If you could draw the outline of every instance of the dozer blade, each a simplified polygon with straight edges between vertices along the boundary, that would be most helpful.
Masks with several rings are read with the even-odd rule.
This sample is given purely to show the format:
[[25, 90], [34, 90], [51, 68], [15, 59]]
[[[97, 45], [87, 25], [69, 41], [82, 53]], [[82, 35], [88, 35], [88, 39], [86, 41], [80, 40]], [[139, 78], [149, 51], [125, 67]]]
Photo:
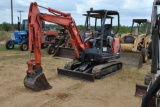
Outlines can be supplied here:
[[136, 84], [136, 89], [135, 96], [139, 96], [142, 97], [147, 91], [148, 85], [144, 85]]
[[47, 80], [44, 74], [43, 72], [42, 74], [42, 68], [41, 67], [38, 69], [33, 71], [36, 73], [32, 74], [27, 73], [26, 77], [24, 79], [24, 85], [25, 87], [30, 89], [34, 91], [38, 91], [47, 90], [52, 88], [52, 85], [51, 87]]
[[133, 52], [125, 51], [127, 52], [122, 51], [121, 55], [122, 56], [118, 59], [117, 60], [122, 62], [124, 66], [126, 66], [138, 68], [142, 67], [142, 56], [140, 52]]
[[59, 49], [58, 47], [54, 55], [54, 56], [59, 57], [65, 58], [69, 58], [73, 59], [75, 56], [75, 54], [74, 49], [70, 48], [59, 47]]
[[70, 77], [78, 79], [86, 80], [89, 81], [94, 82], [94, 78], [93, 74], [86, 73], [74, 71], [72, 70], [63, 69], [57, 68], [58, 72], [58, 74]]

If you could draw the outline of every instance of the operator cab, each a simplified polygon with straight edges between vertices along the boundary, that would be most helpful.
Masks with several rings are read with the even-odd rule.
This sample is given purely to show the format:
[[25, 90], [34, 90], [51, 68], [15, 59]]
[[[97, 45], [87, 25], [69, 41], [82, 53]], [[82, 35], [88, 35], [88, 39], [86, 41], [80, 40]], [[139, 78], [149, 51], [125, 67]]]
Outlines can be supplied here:
[[[141, 32], [141, 28], [142, 30], [145, 26], [146, 28], [145, 27], [146, 31], [147, 32], [145, 32], [147, 36], [149, 33], [149, 25], [150, 21], [146, 19], [133, 19], [132, 23], [131, 32], [130, 30], [131, 35], [133, 32], [133, 28], [137, 28], [136, 29], [135, 35], [139, 35]], [[133, 25], [137, 24], [137, 26], [136, 27]], [[144, 26], [144, 27], [143, 28], [143, 26]]]
[[25, 18], [22, 22], [22, 30], [27, 30], [28, 32], [28, 20], [26, 19]]
[[[120, 50], [119, 41], [117, 37], [115, 37], [115, 34], [118, 32], [119, 28], [119, 13], [117, 11], [107, 10], [91, 10], [86, 12], [88, 13], [86, 14], [82, 14], [87, 17], [86, 18], [84, 34], [83, 33], [82, 39], [84, 43], [89, 42], [90, 42], [91, 48], [88, 48], [84, 51], [87, 53], [91, 56], [94, 55], [92, 56], [100, 55], [104, 56], [105, 53], [105, 56], [109, 56], [110, 58], [110, 55], [114, 57], [119, 55]], [[114, 17], [116, 19], [117, 25], [118, 26], [117, 29], [113, 29], [113, 21]]]
[[[134, 44], [135, 37], [136, 39], [137, 37], [140, 38], [144, 38], [143, 34], [142, 36], [141, 34], [141, 30], [142, 32], [145, 28], [145, 31], [146, 29], [145, 36], [149, 36], [150, 34], [149, 27], [150, 21], [146, 19], [133, 19], [132, 23], [131, 32], [130, 30], [130, 35], [124, 37], [124, 43], [133, 43]], [[135, 34], [134, 32], [135, 29]], [[135, 25], [136, 23], [136, 27]]]

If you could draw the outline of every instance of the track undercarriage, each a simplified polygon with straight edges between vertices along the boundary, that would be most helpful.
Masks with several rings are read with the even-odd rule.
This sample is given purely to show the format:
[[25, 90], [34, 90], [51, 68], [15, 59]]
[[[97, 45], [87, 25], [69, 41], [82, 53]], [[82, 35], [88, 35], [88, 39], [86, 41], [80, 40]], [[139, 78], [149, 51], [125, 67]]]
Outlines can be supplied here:
[[117, 61], [105, 62], [107, 61], [97, 62], [92, 61], [88, 62], [80, 62], [76, 60], [71, 62], [70, 62], [65, 65], [64, 69], [62, 69], [58, 68], [57, 71], [58, 69], [58, 74], [63, 75], [70, 77], [71, 77], [75, 78], [89, 81], [94, 82], [95, 78], [97, 79], [102, 78], [102, 77], [111, 75], [122, 69], [122, 63]]

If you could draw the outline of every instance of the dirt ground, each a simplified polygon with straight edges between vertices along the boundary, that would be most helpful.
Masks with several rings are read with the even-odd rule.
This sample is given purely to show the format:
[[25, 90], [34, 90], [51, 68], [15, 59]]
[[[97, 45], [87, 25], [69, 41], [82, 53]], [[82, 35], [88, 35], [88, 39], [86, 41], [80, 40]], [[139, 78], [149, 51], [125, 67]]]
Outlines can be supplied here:
[[65, 77], [57, 75], [57, 67], [62, 68], [67, 61], [70, 61], [66, 59], [56, 59], [51, 56], [53, 55], [47, 55], [46, 50], [42, 50], [42, 64], [43, 70], [49, 82], [53, 87], [52, 89], [44, 91], [38, 92], [34, 92], [30, 90], [25, 88], [23, 84], [23, 80], [26, 74], [27, 67], [26, 63], [28, 59], [28, 52], [24, 52], [20, 51], [18, 47], [13, 50], [6, 50], [3, 45], [0, 48], [0, 103], [0, 107], [57, 107], [140, 107], [141, 103], [141, 97], [135, 97], [135, 83], [143, 83], [144, 76], [146, 72], [150, 70], [150, 61], [146, 64], [140, 69], [128, 68], [124, 67], [123, 70], [111, 76], [101, 79], [97, 80], [94, 82], [88, 82]]

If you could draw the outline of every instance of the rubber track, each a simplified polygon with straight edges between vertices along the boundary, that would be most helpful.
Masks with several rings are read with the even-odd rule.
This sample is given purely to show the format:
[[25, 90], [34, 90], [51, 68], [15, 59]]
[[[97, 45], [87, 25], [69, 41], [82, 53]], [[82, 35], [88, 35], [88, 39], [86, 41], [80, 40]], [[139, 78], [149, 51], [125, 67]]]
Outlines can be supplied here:
[[122, 69], [122, 63], [117, 61], [112, 61], [114, 62], [109, 62], [104, 64], [98, 65], [93, 68], [92, 72], [96, 79], [97, 78], [101, 78], [105, 76], [109, 76], [112, 75], [118, 71]]

